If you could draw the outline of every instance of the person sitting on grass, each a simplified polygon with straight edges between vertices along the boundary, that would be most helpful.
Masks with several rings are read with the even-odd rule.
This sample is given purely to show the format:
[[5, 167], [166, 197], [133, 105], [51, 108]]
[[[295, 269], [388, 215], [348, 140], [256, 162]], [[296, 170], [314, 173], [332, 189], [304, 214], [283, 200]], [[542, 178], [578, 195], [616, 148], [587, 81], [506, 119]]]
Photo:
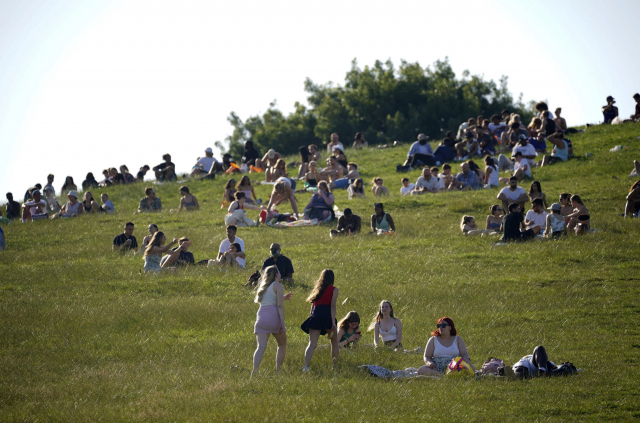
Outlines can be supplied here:
[[60, 191], [61, 193], [69, 191], [77, 191], [77, 187], [75, 183], [74, 182], [73, 177], [69, 176], [67, 176], [63, 185]]
[[86, 179], [82, 182], [82, 186], [83, 190], [87, 190], [89, 189], [96, 188], [100, 185], [99, 184], [95, 179], [94, 174], [90, 172], [86, 174]]
[[475, 372], [475, 368], [472, 363], [464, 341], [457, 333], [453, 320], [448, 317], [443, 317], [437, 321], [437, 329], [433, 331], [425, 347], [424, 358], [425, 365], [418, 369], [418, 374], [425, 375], [442, 376], [453, 358], [459, 357], [470, 366], [473, 372]]
[[451, 173], [451, 166], [447, 163], [446, 163], [442, 166], [443, 172], [438, 174], [438, 177], [442, 179], [446, 188], [449, 189], [453, 189], [453, 187], [451, 186], [454, 179], [453, 175]]
[[402, 185], [401, 189], [401, 196], [410, 195], [415, 187], [415, 183], [410, 183], [410, 181], [408, 178], [404, 177], [401, 181]]
[[35, 190], [31, 192], [32, 200], [27, 202], [23, 203], [22, 208], [23, 209], [22, 216], [22, 223], [29, 221], [47, 218], [48, 217], [47, 208], [47, 202], [43, 199], [39, 190]]
[[158, 231], [158, 227], [156, 224], [152, 223], [148, 226], [148, 231], [149, 235], [145, 236], [142, 241], [141, 246], [140, 254], [144, 254], [144, 252], [148, 246], [154, 234]]
[[76, 217], [81, 216], [84, 210], [83, 203], [78, 201], [78, 194], [76, 190], [71, 190], [67, 196], [69, 201], [64, 205], [59, 213], [52, 217]]
[[528, 195], [530, 200], [531, 201], [532, 201], [536, 198], [540, 198], [542, 200], [544, 208], [548, 208], [548, 206], [546, 200], [546, 196], [544, 192], [542, 192], [541, 186], [540, 182], [536, 180], [537, 181], [533, 181], [530, 187]]
[[629, 193], [626, 198], [625, 211], [624, 217], [638, 217], [638, 213], [640, 213], [640, 181], [636, 181], [631, 187]]
[[351, 311], [337, 324], [338, 331], [337, 335], [339, 347], [346, 348], [355, 346], [361, 337], [360, 324], [360, 317], [356, 311]]
[[561, 205], [558, 203], [553, 203], [549, 209], [552, 212], [546, 215], [546, 228], [543, 234], [547, 237], [556, 238], [567, 234], [566, 228], [566, 224], [564, 218], [561, 213]]
[[477, 225], [473, 216], [469, 216], [465, 215], [462, 218], [460, 225], [461, 230], [464, 235], [471, 235], [471, 236], [480, 234], [486, 231], [478, 229]]
[[525, 204], [530, 200], [525, 190], [517, 185], [518, 181], [517, 176], [512, 176], [509, 179], [509, 186], [502, 189], [497, 196], [497, 200], [501, 200], [503, 209], [507, 210], [510, 203], [516, 203], [520, 204], [521, 208], [524, 208]]
[[413, 167], [422, 166], [431, 166], [437, 164], [433, 156], [433, 151], [428, 141], [429, 137], [422, 133], [418, 135], [418, 140], [412, 144], [408, 153], [407, 154], [407, 159], [403, 165], [398, 165], [396, 170], [399, 172], [408, 171]]
[[471, 171], [468, 163], [465, 162], [461, 164], [461, 172], [456, 175], [455, 179], [452, 180], [450, 187], [450, 189], [471, 190], [475, 190], [481, 188], [482, 186], [475, 172]]
[[333, 147], [333, 154], [339, 164], [346, 170], [348, 170], [348, 161], [345, 154], [344, 153], [343, 149], [342, 149], [338, 147]]
[[178, 242], [178, 238], [174, 238], [171, 243], [165, 246], [166, 238], [162, 231], [158, 231], [153, 235], [151, 240], [144, 253], [144, 258], [145, 262], [143, 270], [146, 272], [160, 272], [162, 268], [161, 264], [162, 254], [168, 251], [172, 246]]
[[565, 217], [565, 223], [568, 224], [570, 220], [569, 216], [572, 212], [573, 214], [573, 208], [571, 204], [571, 194], [567, 193], [562, 193], [559, 198], [559, 202], [562, 206], [561, 210], [561, 214]]
[[349, 185], [348, 190], [348, 199], [350, 200], [356, 198], [365, 198], [364, 182], [363, 182], [362, 178], [357, 178]]
[[225, 217], [225, 222], [226, 226], [233, 225], [240, 227], [247, 226], [251, 227], [256, 226], [256, 221], [248, 218], [245, 209], [256, 210], [260, 211], [264, 209], [264, 206], [260, 207], [244, 203], [246, 199], [244, 192], [238, 191], [234, 194], [235, 200], [230, 205], [228, 209], [228, 213]]
[[285, 256], [281, 252], [281, 247], [278, 243], [273, 243], [270, 247], [270, 257], [265, 260], [262, 266], [261, 270], [264, 272], [268, 267], [276, 265], [281, 276], [282, 281], [288, 283], [293, 282], [293, 277], [294, 269], [291, 260]]
[[225, 265], [229, 267], [237, 267], [244, 268], [245, 264], [244, 253], [240, 244], [238, 243], [232, 243], [229, 247], [228, 251], [221, 256], [218, 260], [217, 265]]
[[361, 228], [361, 217], [352, 213], [352, 211], [350, 208], [346, 208], [343, 215], [338, 220], [338, 224], [336, 230], [330, 230], [330, 235], [331, 237], [339, 235], [354, 235], [360, 232]]
[[109, 171], [109, 179], [112, 185], [123, 184], [125, 183], [124, 177], [120, 172], [119, 174], [118, 169], [114, 168], [110, 168]]
[[196, 264], [193, 253], [189, 252], [188, 249], [190, 247], [191, 243], [187, 237], [183, 237], [178, 240], [178, 246], [168, 251], [166, 255], [162, 257], [161, 262], [161, 267], [164, 268], [184, 266]]
[[639, 122], [640, 120], [640, 93], [633, 94], [633, 98], [636, 102], [635, 109], [635, 113], [632, 115], [630, 115], [630, 120], [633, 122]]
[[570, 219], [568, 225], [568, 230], [575, 231], [576, 235], [582, 235], [589, 231], [590, 227], [590, 212], [584, 204], [581, 199], [579, 195], [573, 195], [571, 198], [571, 203], [573, 208], [573, 212], [567, 216]]
[[149, 165], [145, 165], [141, 167], [137, 173], [136, 177], [136, 181], [139, 182], [144, 182], [144, 177], [145, 179], [146, 174], [150, 169]]
[[42, 187], [41, 184], [38, 183], [31, 187], [25, 192], [24, 199], [23, 201], [26, 202], [32, 199], [33, 199], [32, 193], [36, 190], [41, 191]]
[[[0, 228], [0, 251], [6, 249], [6, 242], [4, 233], [1, 227]], [[0, 212], [0, 217], [2, 217], [1, 214]]]
[[138, 209], [136, 213], [153, 212], [160, 212], [162, 209], [162, 204], [160, 198], [156, 197], [156, 193], [152, 187], [147, 187], [145, 190], [145, 196], [140, 200]]
[[503, 234], [502, 241], [523, 241], [535, 238], [540, 232], [541, 228], [538, 226], [534, 226], [527, 230], [524, 224], [524, 216], [522, 215], [520, 203], [511, 203], [508, 207], [509, 214], [504, 216], [500, 230]]
[[396, 230], [393, 219], [390, 214], [384, 212], [384, 207], [382, 203], [374, 203], [374, 213], [371, 217], [371, 226], [372, 232], [379, 235], [389, 233], [397, 231]]
[[56, 213], [60, 211], [61, 207], [58, 201], [55, 197], [55, 191], [50, 187], [44, 187], [44, 198], [47, 204], [47, 212]]
[[175, 165], [171, 161], [171, 154], [166, 154], [162, 156], [164, 162], [152, 168], [155, 174], [156, 180], [160, 182], [169, 181], [174, 181], [177, 179], [177, 175], [175, 173]]
[[272, 173], [277, 167], [278, 163], [283, 157], [273, 149], [269, 149], [262, 159], [263, 166], [265, 166], [264, 170], [268, 181], [277, 179], [277, 177], [272, 178], [270, 177]]
[[295, 180], [283, 177], [281, 177], [276, 181], [267, 206], [267, 212], [272, 210], [276, 206], [285, 201], [289, 201], [293, 210], [295, 219], [298, 219], [298, 212], [297, 201], [295, 197], [295, 190], [296, 184]]
[[197, 199], [194, 195], [190, 194], [189, 188], [186, 186], [181, 186], [179, 189], [180, 196], [181, 194], [180, 205], [178, 211], [179, 212], [183, 210], [190, 211], [199, 210], [199, 204]]
[[374, 197], [386, 196], [390, 195], [389, 191], [387, 187], [383, 186], [383, 179], [379, 177], [375, 177], [373, 180], [372, 194], [373, 192]]
[[251, 375], [253, 376], [257, 375], [261, 361], [267, 346], [270, 335], [273, 335], [277, 342], [276, 365], [276, 371], [280, 370], [284, 360], [286, 352], [287, 336], [286, 332], [284, 308], [284, 300], [290, 300], [292, 293], [284, 294], [284, 288], [281, 282], [281, 274], [276, 266], [269, 266], [264, 271], [258, 283], [254, 302], [260, 305], [254, 327], [254, 331], [257, 341], [257, 347], [253, 356], [253, 369]]
[[92, 193], [90, 191], [86, 191], [84, 194], [84, 198], [82, 203], [84, 208], [84, 211], [88, 213], [93, 213], [102, 212], [101, 206], [97, 203], [93, 197]]
[[226, 229], [226, 233], [227, 237], [221, 243], [219, 247], [219, 253], [217, 257], [218, 263], [225, 253], [228, 253], [230, 248], [231, 244], [236, 243], [240, 245], [239, 251], [236, 251], [236, 257], [241, 257], [239, 258], [245, 259], [245, 246], [243, 240], [236, 236], [237, 231], [237, 227], [234, 225], [228, 225]]
[[323, 170], [319, 172], [319, 179], [325, 180], [329, 182], [342, 178], [344, 172], [344, 168], [339, 164], [335, 156], [330, 156], [327, 160], [327, 166]]
[[247, 204], [253, 204], [258, 203], [258, 199], [256, 197], [255, 193], [254, 188], [251, 184], [251, 181], [248, 175], [244, 175], [241, 179], [237, 187], [237, 190], [244, 193]]
[[128, 167], [125, 165], [121, 165], [120, 168], [119, 168], [124, 180], [124, 183], [130, 183], [135, 182], [135, 177], [130, 173], [129, 172]]
[[328, 185], [325, 181], [319, 182], [317, 192], [313, 194], [309, 202], [305, 207], [305, 214], [308, 214], [309, 219], [313, 219], [324, 220], [332, 216], [332, 206], [334, 203], [335, 199]]
[[212, 172], [221, 171], [222, 167], [220, 163], [214, 158], [212, 149], [209, 147], [205, 149], [205, 157], [198, 158], [196, 163], [193, 167], [193, 169], [190, 175], [192, 177], [200, 176], [200, 177], [208, 175], [212, 173]]
[[360, 177], [358, 170], [358, 164], [351, 162], [347, 164], [348, 173], [343, 177], [335, 180], [330, 183], [329, 187], [333, 190], [337, 188], [342, 189], [348, 188], [348, 186]]
[[499, 204], [495, 204], [489, 208], [489, 213], [490, 213], [487, 217], [485, 228], [485, 233], [496, 232], [500, 232], [500, 227], [502, 224], [502, 220], [504, 211]]
[[339, 139], [339, 135], [336, 133], [332, 133], [330, 136], [330, 141], [327, 145], [327, 151], [329, 154], [333, 154], [333, 151], [334, 147], [337, 147], [344, 151], [344, 147], [342, 143], [340, 143]]
[[13, 199], [13, 194], [9, 191], [6, 195], [7, 202], [6, 205], [6, 214], [8, 219], [17, 219], [21, 217], [21, 208], [20, 204]]
[[220, 208], [224, 208], [225, 205], [230, 204], [235, 200], [234, 196], [236, 191], [236, 180], [232, 178], [227, 181], [227, 182], [224, 189], [222, 203], [222, 207]]
[[306, 146], [300, 146], [299, 149], [300, 162], [293, 162], [288, 165], [293, 167], [298, 166], [298, 179], [303, 179], [309, 169], [309, 162], [311, 161], [310, 156], [309, 148]]
[[305, 359], [302, 371], [309, 372], [309, 366], [319, 338], [322, 335], [328, 334], [331, 341], [331, 356], [334, 363], [338, 360], [339, 350], [337, 332], [336, 307], [339, 291], [334, 285], [335, 274], [331, 269], [325, 269], [322, 272], [311, 293], [308, 297], [306, 301], [312, 304], [310, 317], [302, 323], [301, 328], [304, 332], [309, 334], [309, 343], [305, 351]]
[[472, 160], [471, 161], [470, 159], [466, 161], [469, 165], [471, 171], [476, 173], [477, 177], [478, 177], [479, 181], [483, 182], [484, 180], [485, 174], [483, 170]]
[[470, 157], [476, 156], [480, 154], [480, 149], [479, 144], [477, 140], [473, 131], [468, 131], [465, 135], [465, 140], [458, 143], [455, 146], [457, 153], [457, 160], [465, 160]]
[[547, 213], [543, 206], [543, 200], [540, 198], [536, 198], [531, 201], [532, 206], [531, 210], [527, 211], [524, 222], [526, 227], [530, 229], [536, 226], [540, 227], [541, 231], [543, 231], [546, 229]]
[[360, 149], [368, 147], [368, 143], [365, 138], [363, 134], [361, 132], [357, 132], [354, 137], [354, 141], [352, 145], [352, 148], [357, 150]]
[[261, 159], [262, 156], [259, 151], [255, 147], [253, 141], [247, 140], [244, 145], [244, 149], [241, 161], [242, 165], [244, 163], [249, 170], [251, 165], [256, 168], [265, 169], [265, 165]]
[[320, 162], [322, 158], [317, 146], [315, 144], [311, 144], [308, 146], [309, 154], [309, 160], [312, 161]]
[[368, 329], [369, 330], [374, 330], [374, 347], [378, 347], [382, 345], [390, 347], [394, 350], [398, 349], [402, 349], [402, 323], [400, 319], [395, 318], [392, 305], [388, 300], [382, 300], [378, 310]]
[[108, 214], [110, 214], [114, 213], [114, 206], [113, 202], [109, 200], [108, 194], [102, 192], [101, 197], [102, 205], [101, 207], [102, 211]]
[[611, 96], [606, 97], [607, 105], [602, 107], [602, 111], [604, 120], [603, 124], [611, 124], [613, 120], [619, 116], [618, 109], [615, 105], [615, 99]]
[[434, 159], [437, 166], [438, 162], [443, 163], [454, 160], [455, 158], [454, 149], [457, 141], [454, 136], [453, 132], [449, 131], [446, 137], [442, 140], [440, 144], [436, 149], [433, 154]]
[[312, 160], [308, 165], [308, 170], [305, 174], [304, 177], [306, 187], [310, 188], [313, 187], [317, 187], [318, 182], [320, 178], [318, 173], [317, 162]]
[[545, 155], [541, 162], [540, 166], [552, 165], [558, 162], [567, 162], [569, 155], [569, 147], [567, 142], [564, 138], [564, 134], [561, 132], [556, 132], [546, 139], [554, 145], [553, 150], [551, 155]]
[[138, 248], [137, 239], [133, 236], [134, 228], [134, 223], [130, 222], [126, 222], [123, 233], [115, 237], [113, 240], [112, 251], [134, 251]]
[[430, 168], [426, 165], [423, 170], [422, 175], [418, 178], [414, 189], [411, 194], [414, 195], [421, 195], [427, 193], [434, 193], [438, 192], [438, 180], [436, 177], [432, 176]]
[[278, 159], [273, 167], [269, 167], [265, 173], [265, 178], [266, 182], [274, 182], [278, 179], [282, 177], [288, 177], [288, 174], [286, 170], [286, 162], [282, 159]]

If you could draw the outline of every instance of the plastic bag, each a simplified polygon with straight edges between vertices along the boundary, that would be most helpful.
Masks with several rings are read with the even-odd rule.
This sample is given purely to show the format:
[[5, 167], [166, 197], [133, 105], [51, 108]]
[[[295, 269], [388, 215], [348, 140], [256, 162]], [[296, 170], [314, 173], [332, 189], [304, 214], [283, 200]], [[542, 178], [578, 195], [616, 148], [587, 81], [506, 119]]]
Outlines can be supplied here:
[[447, 368], [445, 375], [448, 376], [456, 376], [461, 377], [470, 376], [474, 376], [474, 374], [470, 367], [468, 363], [464, 362], [460, 356], [452, 359]]

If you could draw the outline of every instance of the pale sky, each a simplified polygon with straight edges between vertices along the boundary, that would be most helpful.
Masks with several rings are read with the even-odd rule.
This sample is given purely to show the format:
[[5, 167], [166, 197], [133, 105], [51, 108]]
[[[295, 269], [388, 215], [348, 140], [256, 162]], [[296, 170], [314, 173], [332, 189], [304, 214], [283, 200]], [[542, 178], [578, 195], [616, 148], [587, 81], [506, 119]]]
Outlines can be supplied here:
[[[187, 172], [205, 149], [233, 132], [226, 119], [233, 110], [243, 119], [264, 112], [273, 99], [284, 113], [291, 112], [295, 101], [306, 102], [303, 82], [307, 76], [317, 83], [342, 83], [354, 57], [361, 67], [390, 59], [398, 66], [401, 59], [427, 66], [447, 56], [458, 78], [465, 69], [496, 81], [503, 75], [509, 76], [509, 89], [516, 100], [521, 92], [525, 100], [547, 100], [552, 111], [560, 105], [569, 125], [601, 122], [600, 108], [609, 94], [615, 97], [622, 117], [628, 117], [634, 110], [633, 94], [640, 91], [640, 25], [640, 1], [561, 1], [517, 2], [504, 0], [468, 1], [232, 1], [0, 0], [0, 198], [9, 190], [20, 200], [27, 188], [38, 182], [45, 185], [48, 172], [56, 175], [54, 185], [58, 192], [69, 174], [79, 186], [89, 170], [100, 180], [102, 169], [126, 164], [134, 175], [142, 164], [157, 165], [165, 152], [171, 154], [179, 172]], [[344, 139], [351, 139], [354, 134], [341, 134]]]

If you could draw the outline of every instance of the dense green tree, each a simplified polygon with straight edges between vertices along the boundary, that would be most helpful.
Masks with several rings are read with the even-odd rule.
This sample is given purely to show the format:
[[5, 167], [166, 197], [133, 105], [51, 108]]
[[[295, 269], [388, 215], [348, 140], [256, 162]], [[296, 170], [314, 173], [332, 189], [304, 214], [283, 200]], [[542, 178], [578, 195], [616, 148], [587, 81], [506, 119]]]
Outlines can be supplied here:
[[233, 134], [226, 139], [229, 144], [229, 151], [235, 156], [241, 156], [243, 142], [251, 138], [259, 150], [264, 151], [271, 147], [285, 154], [295, 153], [299, 146], [312, 143], [327, 144], [331, 133], [337, 132], [345, 145], [350, 145], [355, 132], [362, 132], [371, 144], [386, 143], [396, 140], [413, 141], [419, 133], [426, 133], [433, 139], [441, 138], [447, 130], [456, 130], [463, 121], [481, 114], [488, 118], [506, 108], [521, 115], [525, 123], [532, 116], [531, 105], [525, 107], [520, 98], [515, 102], [507, 88], [507, 77], [503, 76], [497, 85], [493, 80], [485, 81], [482, 76], [471, 76], [468, 71], [464, 71], [461, 79], [457, 79], [447, 59], [435, 62], [432, 67], [423, 68], [417, 63], [409, 63], [403, 60], [397, 70], [389, 59], [385, 63], [378, 61], [371, 67], [359, 68], [355, 59], [346, 75], [344, 86], [329, 83], [322, 85], [316, 84], [307, 78], [304, 84], [310, 109], [296, 102], [294, 112], [285, 117], [273, 101], [263, 116], [252, 116], [243, 122], [233, 111], [228, 118], [234, 129]]

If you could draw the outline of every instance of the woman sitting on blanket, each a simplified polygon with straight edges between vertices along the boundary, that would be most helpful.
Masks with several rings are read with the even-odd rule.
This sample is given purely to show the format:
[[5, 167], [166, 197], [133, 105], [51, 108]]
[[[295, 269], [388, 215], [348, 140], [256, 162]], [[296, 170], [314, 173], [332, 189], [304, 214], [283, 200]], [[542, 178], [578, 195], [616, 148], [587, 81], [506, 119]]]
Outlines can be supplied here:
[[271, 211], [276, 206], [284, 201], [288, 200], [290, 202], [296, 219], [298, 218], [298, 212], [297, 201], [294, 194], [296, 185], [295, 181], [285, 177], [281, 177], [276, 181], [267, 207], [267, 211]]
[[318, 190], [314, 194], [305, 208], [305, 215], [308, 212], [309, 219], [315, 219], [324, 220], [332, 215], [332, 206], [335, 200], [333, 195], [330, 190], [325, 180], [318, 183]]
[[360, 322], [360, 317], [356, 311], [350, 311], [338, 324], [338, 332], [337, 336], [339, 341], [338, 345], [343, 348], [352, 347], [361, 339], [361, 333], [359, 328]]
[[448, 317], [443, 317], [437, 321], [437, 329], [431, 333], [431, 337], [427, 343], [425, 350], [424, 357], [425, 365], [418, 369], [418, 373], [422, 375], [442, 375], [453, 358], [461, 357], [471, 368], [475, 373], [475, 368], [471, 362], [466, 346], [462, 338], [458, 336], [453, 321]]
[[[374, 347], [378, 347], [382, 344], [392, 347], [395, 351], [398, 348], [402, 349], [402, 323], [399, 319], [394, 317], [394, 313], [391, 303], [384, 299], [380, 304], [379, 309], [368, 330], [374, 329]], [[379, 341], [381, 337], [382, 342]]]
[[225, 225], [227, 226], [234, 225], [239, 227], [246, 226], [256, 226], [256, 222], [247, 217], [245, 209], [258, 210], [264, 209], [264, 207], [259, 207], [244, 203], [246, 200], [245, 192], [238, 191], [234, 194], [235, 199], [228, 208], [228, 213], [225, 217]]

